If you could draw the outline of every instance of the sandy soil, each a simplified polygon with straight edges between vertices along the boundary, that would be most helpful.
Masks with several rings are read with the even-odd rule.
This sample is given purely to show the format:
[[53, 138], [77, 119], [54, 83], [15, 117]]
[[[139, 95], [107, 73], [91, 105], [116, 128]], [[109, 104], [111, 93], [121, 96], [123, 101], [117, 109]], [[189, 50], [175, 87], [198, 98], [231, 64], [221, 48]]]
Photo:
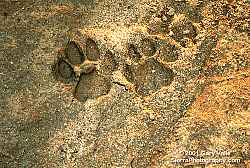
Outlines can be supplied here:
[[117, 167], [141, 168], [146, 167], [169, 167], [250, 168], [250, 117], [249, 113], [250, 89], [250, 77], [249, 22], [250, 4], [248, 0], [199, 1], [193, 0], [140, 0], [85, 0], [49, 0], [45, 1], [19, 0], [0, 0], [0, 141], [0, 167]]

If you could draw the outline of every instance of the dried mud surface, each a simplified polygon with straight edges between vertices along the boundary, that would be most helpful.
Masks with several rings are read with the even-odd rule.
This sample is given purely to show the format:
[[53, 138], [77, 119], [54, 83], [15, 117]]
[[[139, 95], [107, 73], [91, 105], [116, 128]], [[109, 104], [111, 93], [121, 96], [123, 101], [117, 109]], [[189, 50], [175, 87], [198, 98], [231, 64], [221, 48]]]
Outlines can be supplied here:
[[250, 4], [249, 0], [206, 1], [186, 0], [109, 0], [105, 1], [97, 0], [54, 0], [40, 1], [0, 0], [0, 147], [0, 168], [19, 167], [102, 167], [161, 168], [192, 168], [250, 168], [250, 76], [250, 43], [249, 38]]

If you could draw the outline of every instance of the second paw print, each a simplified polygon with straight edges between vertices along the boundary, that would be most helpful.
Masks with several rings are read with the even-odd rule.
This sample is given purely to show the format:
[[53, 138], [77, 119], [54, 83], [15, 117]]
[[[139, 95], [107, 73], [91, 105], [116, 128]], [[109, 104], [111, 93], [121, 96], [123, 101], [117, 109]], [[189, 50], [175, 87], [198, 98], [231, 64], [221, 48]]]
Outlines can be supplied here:
[[124, 75], [127, 79], [127, 80], [133, 84], [137, 93], [141, 96], [147, 96], [159, 90], [163, 87], [171, 84], [173, 80], [175, 75], [172, 69], [167, 67], [158, 61], [158, 59], [164, 62], [173, 62], [178, 59], [179, 51], [175, 45], [172, 45], [166, 42], [162, 44], [157, 42], [153, 39], [149, 37], [150, 38], [142, 38], [138, 44], [128, 43], [128, 54], [130, 63], [125, 65], [124, 71]]

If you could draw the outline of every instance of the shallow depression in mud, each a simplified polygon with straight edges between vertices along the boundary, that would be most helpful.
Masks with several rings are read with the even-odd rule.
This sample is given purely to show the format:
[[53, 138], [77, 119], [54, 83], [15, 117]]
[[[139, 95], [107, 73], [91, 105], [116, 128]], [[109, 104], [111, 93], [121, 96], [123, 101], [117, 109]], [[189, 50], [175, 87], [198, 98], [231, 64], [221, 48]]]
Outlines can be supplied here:
[[[101, 55], [97, 44], [92, 38], [87, 38], [85, 41], [85, 50], [81, 49], [79, 45], [74, 41], [70, 41], [66, 46], [63, 54], [59, 55], [59, 59], [56, 63], [56, 70], [57, 78], [64, 83], [68, 82], [71, 78], [75, 77], [74, 84], [73, 83], [74, 88], [72, 90], [74, 97], [80, 101], [84, 102], [89, 99], [94, 99], [108, 94], [113, 84], [112, 80], [113, 72], [118, 70], [119, 63], [116, 61], [114, 53], [107, 49], [103, 55]], [[127, 81], [134, 85], [136, 93], [142, 96], [147, 96], [159, 90], [163, 87], [171, 84], [175, 75], [172, 69], [165, 66], [154, 58], [158, 48], [160, 52], [159, 58], [164, 61], [171, 62], [176, 61], [178, 57], [179, 51], [175, 45], [165, 44], [159, 48], [156, 47], [157, 45], [156, 41], [150, 38], [143, 38], [138, 45], [130, 43], [127, 44], [127, 56], [132, 60], [132, 64], [129, 65], [125, 63], [125, 66], [122, 73]]]

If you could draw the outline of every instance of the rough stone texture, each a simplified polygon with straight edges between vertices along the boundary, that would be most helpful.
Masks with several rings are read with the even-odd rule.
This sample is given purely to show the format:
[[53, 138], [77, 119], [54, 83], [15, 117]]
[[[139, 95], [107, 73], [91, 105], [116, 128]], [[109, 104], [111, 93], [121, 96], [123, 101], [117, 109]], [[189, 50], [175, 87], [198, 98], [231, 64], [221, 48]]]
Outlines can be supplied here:
[[[0, 167], [131, 167], [135, 168], [152, 167], [195, 167], [248, 168], [250, 164], [250, 129], [249, 120], [250, 80], [249, 17], [250, 5], [248, 0], [231, 1], [161, 0], [109, 0], [105, 1], [95, 0], [79, 1], [81, 0], [13, 1], [2, 0], [0, 4], [0, 142]], [[181, 160], [176, 164], [175, 159], [201, 158], [206, 159], [221, 159], [225, 162], [207, 164]], [[226, 153], [222, 155], [198, 155], [197, 152], [207, 152], [216, 150]], [[77, 45], [69, 50], [68, 41], [72, 41]], [[170, 70], [172, 75], [163, 75], [165, 70]], [[230, 158], [235, 159], [233, 163], [228, 162]], [[146, 94], [141, 94], [141, 90], [146, 90]]]

